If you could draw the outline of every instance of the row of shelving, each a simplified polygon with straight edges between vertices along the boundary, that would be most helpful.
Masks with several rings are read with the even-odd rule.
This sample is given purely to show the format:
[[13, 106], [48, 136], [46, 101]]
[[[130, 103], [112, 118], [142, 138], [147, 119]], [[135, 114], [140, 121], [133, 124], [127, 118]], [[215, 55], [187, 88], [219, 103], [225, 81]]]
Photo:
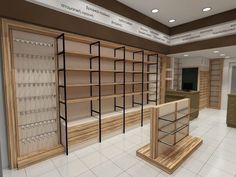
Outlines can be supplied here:
[[[81, 53], [73, 52], [65, 51], [65, 55], [71, 57], [85, 57], [87, 58], [96, 57], [96, 55]], [[118, 59], [120, 58], [105, 56], [100, 56], [100, 59], [103, 60], [120, 60]], [[134, 63], [143, 62], [141, 60], [137, 60], [125, 59], [125, 62], [129, 62]], [[145, 61], [142, 63], [147, 64], [155, 64], [155, 62], [147, 61]], [[119, 59], [121, 60], [123, 60], [123, 59]]]
[[[65, 35], [63, 34], [57, 37], [57, 55], [58, 63], [57, 61], [58, 75], [58, 83], [60, 83], [58, 87], [59, 96], [59, 118], [65, 122], [65, 144], [66, 154], [68, 154], [68, 116], [67, 109], [72, 104], [87, 102], [90, 102], [90, 113], [91, 117], [98, 116], [98, 132], [99, 140], [101, 143], [101, 138], [102, 100], [109, 99], [114, 99], [114, 111], [122, 111], [123, 123], [123, 133], [125, 133], [125, 119], [127, 107], [126, 106], [126, 97], [131, 97], [132, 101], [132, 107], [140, 106], [141, 116], [141, 127], [143, 123], [144, 95], [147, 95], [146, 103], [153, 102], [157, 105], [159, 100], [158, 95], [158, 73], [159, 71], [158, 54], [150, 54], [144, 57], [144, 50], [133, 52], [133, 60], [126, 59], [126, 47], [122, 46], [123, 47], [114, 48], [114, 57], [109, 57], [101, 56], [100, 41], [89, 44], [90, 54], [71, 52], [66, 51], [65, 46]], [[67, 83], [69, 75], [68, 71], [72, 71], [89, 72], [89, 83]], [[67, 66], [67, 57], [74, 57], [71, 59], [77, 59], [77, 57], [86, 57], [89, 61], [89, 69], [72, 68]], [[72, 99], [67, 96], [69, 87], [89, 87], [89, 97], [84, 97], [74, 98]], [[101, 60], [105, 59], [113, 60], [113, 69], [109, 70], [101, 70]], [[110, 72], [113, 77], [113, 82], [101, 82], [102, 72]], [[102, 86], [113, 86], [113, 93], [108, 95], [102, 95]], [[126, 62], [132, 62], [132, 68], [127, 72]], [[132, 77], [132, 81], [126, 81], [127, 74]], [[126, 85], [130, 85], [132, 90], [127, 92]], [[155, 89], [152, 91], [148, 89], [153, 85], [155, 85]], [[155, 80], [150, 79], [151, 74], [155, 76]], [[156, 95], [151, 100], [148, 95]], [[118, 50], [122, 57], [117, 57]], [[142, 81], [136, 81], [137, 76]], [[117, 67], [118, 63], [120, 64], [119, 70]], [[118, 102], [117, 98], [123, 98]], [[121, 80], [117, 81], [118, 75]], [[136, 100], [137, 94], [140, 99]], [[96, 107], [93, 105], [96, 100]], [[96, 76], [96, 81], [92, 78]], [[137, 60], [137, 56], [139, 56], [139, 60]], [[93, 69], [95, 65], [97, 69]], [[149, 69], [151, 65], [153, 69]], [[119, 91], [117, 90], [119, 85]], [[61, 109], [63, 105], [64, 109]]]

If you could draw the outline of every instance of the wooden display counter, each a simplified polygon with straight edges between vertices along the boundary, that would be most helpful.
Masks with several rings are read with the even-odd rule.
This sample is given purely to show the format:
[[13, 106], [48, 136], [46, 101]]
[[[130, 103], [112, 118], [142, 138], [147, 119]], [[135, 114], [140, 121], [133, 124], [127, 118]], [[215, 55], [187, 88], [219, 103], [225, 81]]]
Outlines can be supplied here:
[[190, 120], [192, 120], [198, 117], [199, 113], [199, 105], [200, 95], [199, 91], [185, 91], [177, 90], [179, 91], [171, 90], [167, 90], [166, 93], [165, 98], [165, 102], [169, 102], [179, 100], [185, 98], [189, 98], [190, 100], [190, 109], [191, 107], [190, 114]]
[[227, 115], [227, 126], [231, 127], [235, 127], [236, 129], [236, 93], [232, 93], [234, 94], [228, 94], [228, 100]]

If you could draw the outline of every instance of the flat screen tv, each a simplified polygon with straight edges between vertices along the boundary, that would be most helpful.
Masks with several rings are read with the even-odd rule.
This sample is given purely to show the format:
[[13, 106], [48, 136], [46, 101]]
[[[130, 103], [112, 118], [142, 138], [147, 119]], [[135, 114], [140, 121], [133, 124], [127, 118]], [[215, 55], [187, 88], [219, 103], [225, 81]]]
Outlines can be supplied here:
[[189, 91], [190, 91], [192, 90], [197, 91], [198, 87], [198, 68], [183, 68], [182, 71], [182, 90]]

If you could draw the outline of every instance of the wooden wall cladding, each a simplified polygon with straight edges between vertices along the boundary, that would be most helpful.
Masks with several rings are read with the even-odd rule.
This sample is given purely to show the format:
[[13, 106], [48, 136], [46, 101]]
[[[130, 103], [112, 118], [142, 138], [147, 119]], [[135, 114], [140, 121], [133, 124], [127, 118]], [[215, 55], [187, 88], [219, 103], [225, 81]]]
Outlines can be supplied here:
[[[90, 141], [97, 140], [98, 140], [98, 120], [94, 118], [94, 119], [89, 122], [83, 124], [75, 125], [69, 127], [68, 132], [69, 144], [70, 146], [75, 145], [79, 145]], [[123, 127], [122, 120], [122, 114], [117, 114], [119, 115], [108, 116], [110, 117], [104, 117], [102, 120], [102, 135], [105, 136], [111, 134], [115, 132], [122, 132], [122, 125]], [[140, 110], [136, 109], [133, 110], [126, 113], [126, 127], [132, 127], [132, 126], [140, 124], [141, 114], [140, 115]], [[144, 121], [149, 121], [151, 115], [150, 108], [145, 108], [144, 111]]]
[[221, 108], [221, 96], [222, 86], [223, 68], [224, 60], [222, 59], [211, 59], [210, 62], [210, 80], [209, 85], [210, 83], [209, 90], [210, 88], [209, 97], [209, 106], [210, 108], [219, 109]]
[[200, 71], [200, 99], [199, 108], [202, 109], [206, 107], [208, 107], [209, 103], [209, 71]]

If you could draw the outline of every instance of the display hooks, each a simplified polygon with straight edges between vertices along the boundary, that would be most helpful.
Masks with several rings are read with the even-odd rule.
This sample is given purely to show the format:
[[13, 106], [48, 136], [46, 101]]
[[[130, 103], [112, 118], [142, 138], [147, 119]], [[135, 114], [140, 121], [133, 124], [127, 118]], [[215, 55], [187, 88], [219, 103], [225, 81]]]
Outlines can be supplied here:
[[13, 41], [21, 43], [33, 45], [38, 46], [50, 47], [54, 47], [54, 45], [50, 43], [42, 42], [41, 42], [30, 40], [23, 39], [15, 38], [14, 37]]
[[[18, 120], [17, 125], [19, 148], [20, 157], [33, 153], [52, 148], [58, 145], [58, 125], [56, 107], [57, 109], [56, 96], [56, 89], [55, 66], [55, 57], [50, 54], [54, 54], [54, 44], [48, 42], [44, 42], [26, 39], [21, 39], [17, 37], [13, 38], [14, 43], [15, 41], [12, 53], [14, 55], [15, 63], [14, 67], [16, 83], [16, 99]], [[38, 54], [34, 54], [36, 50]], [[28, 44], [26, 45], [20, 45], [22, 44]]]

